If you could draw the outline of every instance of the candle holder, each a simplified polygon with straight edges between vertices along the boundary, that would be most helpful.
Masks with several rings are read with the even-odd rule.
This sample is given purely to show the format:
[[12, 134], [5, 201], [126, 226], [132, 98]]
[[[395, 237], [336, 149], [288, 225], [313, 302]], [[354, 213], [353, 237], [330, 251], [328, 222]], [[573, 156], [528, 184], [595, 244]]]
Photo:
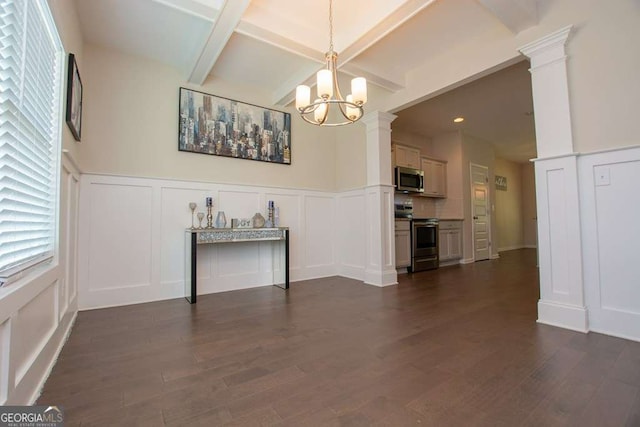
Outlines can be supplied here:
[[209, 206], [207, 208], [207, 216], [206, 214], [207, 220], [207, 228], [213, 228], [213, 221], [212, 208], [213, 207]]
[[194, 214], [196, 207], [197, 209], [197, 204], [194, 202], [190, 202], [189, 205], [190, 211], [191, 209], [192, 216], [191, 221], [192, 219], [191, 228], [191, 229], [195, 229], [194, 222]]
[[202, 226], [202, 222], [205, 216], [206, 215], [202, 212], [198, 212], [197, 215], [197, 216], [199, 223], [199, 227], [197, 228], [201, 229], [203, 228]]

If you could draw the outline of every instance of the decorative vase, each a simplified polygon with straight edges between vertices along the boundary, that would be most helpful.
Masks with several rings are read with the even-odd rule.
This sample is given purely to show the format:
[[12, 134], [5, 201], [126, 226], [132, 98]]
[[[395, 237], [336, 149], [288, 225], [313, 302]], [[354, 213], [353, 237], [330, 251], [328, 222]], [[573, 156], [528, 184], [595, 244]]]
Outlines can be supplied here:
[[265, 219], [260, 213], [256, 213], [253, 217], [252, 220], [252, 224], [254, 228], [263, 228], [265, 225]]
[[226, 218], [224, 211], [219, 211], [216, 218], [215, 225], [216, 228], [225, 228], [227, 223]]

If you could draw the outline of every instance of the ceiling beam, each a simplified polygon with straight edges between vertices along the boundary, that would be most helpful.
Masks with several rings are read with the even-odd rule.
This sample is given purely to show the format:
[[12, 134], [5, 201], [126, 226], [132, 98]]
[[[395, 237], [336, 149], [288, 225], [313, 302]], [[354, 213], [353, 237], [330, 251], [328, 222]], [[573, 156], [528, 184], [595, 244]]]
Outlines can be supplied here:
[[478, 2], [491, 12], [495, 16], [511, 31], [515, 34], [517, 34], [526, 29], [534, 26], [538, 24], [538, 17], [536, 0], [478, 0]]
[[235, 30], [238, 33], [289, 52], [310, 60], [317, 62], [319, 64], [324, 64], [324, 53], [304, 45], [296, 41], [279, 35], [275, 33], [242, 20], [237, 26]]
[[[281, 105], [286, 105], [293, 100], [293, 93], [291, 88], [295, 88], [298, 84], [305, 84], [313, 86], [315, 83], [315, 73], [325, 66], [324, 53], [282, 36], [252, 24], [245, 21], [241, 21], [236, 28], [236, 32], [264, 43], [266, 43], [314, 62], [312, 66], [301, 68], [298, 72], [293, 75], [274, 92], [274, 104]], [[357, 67], [352, 64], [343, 64], [340, 71], [353, 76], [363, 76], [371, 83], [389, 90], [396, 91], [404, 87], [400, 80], [394, 80], [381, 76], [376, 73]]]
[[[151, 0], [156, 2], [188, 14], [213, 22], [214, 22], [218, 15], [220, 10], [219, 8], [211, 7], [201, 2], [194, 0]], [[224, 2], [224, 0], [217, 0], [216, 5], [221, 6]]]
[[227, 0], [222, 7], [217, 19], [214, 23], [212, 30], [197, 60], [192, 68], [188, 81], [198, 85], [202, 85], [219, 57], [249, 4], [251, 0]]
[[[395, 30], [422, 10], [434, 2], [436, 0], [408, 0], [389, 15], [373, 28], [339, 53], [338, 58], [338, 65], [341, 71], [354, 75], [360, 75], [366, 77], [369, 83], [394, 91], [404, 88], [404, 79], [384, 77], [372, 71], [358, 68], [348, 63]], [[278, 105], [287, 105], [295, 99], [294, 91], [297, 84], [309, 84], [314, 82], [314, 74], [322, 67], [318, 67], [312, 74], [299, 79], [298, 83], [288, 82], [276, 91], [273, 102]], [[319, 57], [324, 58], [323, 54]]]

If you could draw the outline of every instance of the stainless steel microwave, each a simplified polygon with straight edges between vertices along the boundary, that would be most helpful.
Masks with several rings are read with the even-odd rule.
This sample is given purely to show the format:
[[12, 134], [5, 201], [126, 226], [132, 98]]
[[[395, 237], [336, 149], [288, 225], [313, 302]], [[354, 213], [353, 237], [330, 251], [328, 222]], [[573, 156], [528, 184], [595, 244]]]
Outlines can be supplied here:
[[394, 183], [397, 191], [409, 193], [424, 193], [424, 172], [421, 170], [403, 167], [395, 167]]

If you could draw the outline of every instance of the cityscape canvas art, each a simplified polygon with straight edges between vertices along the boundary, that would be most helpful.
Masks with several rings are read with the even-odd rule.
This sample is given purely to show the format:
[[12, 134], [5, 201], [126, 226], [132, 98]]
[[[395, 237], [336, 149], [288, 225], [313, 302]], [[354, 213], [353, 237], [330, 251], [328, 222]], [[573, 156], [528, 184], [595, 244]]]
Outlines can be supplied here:
[[269, 109], [180, 87], [179, 108], [179, 150], [198, 153], [285, 164], [291, 164], [291, 114]]

